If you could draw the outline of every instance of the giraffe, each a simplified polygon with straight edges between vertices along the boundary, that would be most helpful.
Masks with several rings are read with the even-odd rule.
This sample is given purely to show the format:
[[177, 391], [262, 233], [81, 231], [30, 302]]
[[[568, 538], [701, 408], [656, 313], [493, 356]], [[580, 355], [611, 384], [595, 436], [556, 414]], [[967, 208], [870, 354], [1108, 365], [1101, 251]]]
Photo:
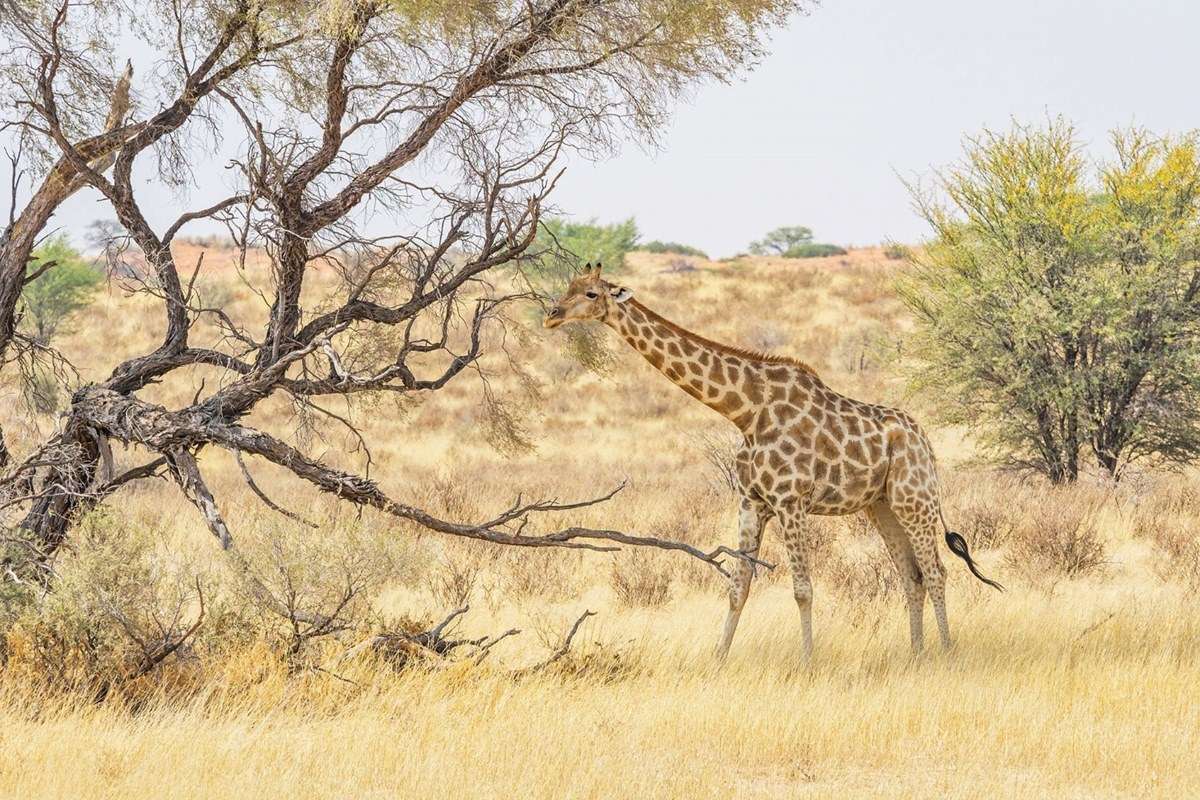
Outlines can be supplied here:
[[[793, 594], [800, 611], [804, 658], [812, 656], [812, 589], [807, 552], [806, 526], [809, 515], [845, 515], [864, 511], [876, 527], [901, 578], [909, 614], [911, 647], [915, 655], [924, 648], [923, 616], [926, 594], [932, 603], [943, 649], [951, 646], [945, 601], [945, 572], [938, 550], [939, 533], [976, 578], [1001, 591], [1003, 586], [981, 575], [961, 535], [949, 530], [941, 510], [935, 458], [929, 440], [913, 418], [903, 411], [850, 399], [828, 388], [810, 366], [791, 358], [762, 354], [714, 342], [680, 327], [633, 299], [632, 290], [601, 279], [601, 266], [588, 264], [546, 315], [543, 326], [551, 329], [568, 322], [599, 321], [611, 328], [677, 386], [736, 425], [744, 437], [735, 462], [740, 487], [738, 548], [749, 555], [758, 552], [766, 522], [775, 518], [780, 528], [793, 578]], [[753, 578], [753, 565], [741, 559], [731, 568], [728, 610], [717, 653], [723, 658], [729, 651]]]

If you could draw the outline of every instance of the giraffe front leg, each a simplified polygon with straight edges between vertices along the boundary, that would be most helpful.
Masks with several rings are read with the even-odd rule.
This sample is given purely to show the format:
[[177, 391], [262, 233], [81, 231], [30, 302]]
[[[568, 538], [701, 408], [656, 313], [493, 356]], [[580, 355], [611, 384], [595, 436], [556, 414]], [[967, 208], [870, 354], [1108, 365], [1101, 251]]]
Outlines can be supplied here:
[[[731, 566], [729, 592], [729, 606], [720, 643], [718, 647], [718, 657], [723, 659], [728, 653], [744, 606], [748, 596], [753, 575], [752, 565], [744, 560], [739, 559]], [[739, 549], [748, 553], [757, 553], [767, 516], [765, 509], [762, 505], [743, 495], [739, 508]]]
[[811, 659], [813, 647], [812, 626], [812, 606], [813, 592], [809, 569], [807, 546], [807, 516], [803, 509], [792, 509], [779, 515], [780, 523], [793, 577], [794, 597], [800, 612], [802, 632], [803, 652], [806, 661]]

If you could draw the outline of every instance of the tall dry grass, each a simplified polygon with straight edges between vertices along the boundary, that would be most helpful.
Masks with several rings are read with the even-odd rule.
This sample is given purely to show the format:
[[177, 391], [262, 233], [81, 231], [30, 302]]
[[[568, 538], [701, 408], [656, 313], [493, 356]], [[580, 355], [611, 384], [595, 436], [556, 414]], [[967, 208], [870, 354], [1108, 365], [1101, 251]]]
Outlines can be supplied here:
[[[262, 464], [250, 464], [261, 486], [321, 524], [316, 533], [270, 514], [249, 495], [231, 458], [205, 452], [201, 462], [251, 564], [264, 583], [304, 605], [332, 609], [354, 587], [337, 629], [295, 645], [296, 630], [261, 608], [172, 487], [156, 482], [119, 496], [59, 560], [64, 583], [53, 597], [11, 609], [0, 688], [0, 797], [664, 797], [1183, 797], [1197, 792], [1200, 558], [1194, 531], [1200, 499], [1186, 476], [1059, 489], [966, 465], [975, 452], [962, 430], [935, 429], [948, 521], [967, 537], [985, 570], [1010, 586], [1002, 596], [979, 584], [947, 556], [954, 651], [910, 658], [904, 602], [879, 539], [861, 517], [813, 520], [816, 655], [803, 664], [790, 578], [782, 566], [757, 578], [729, 661], [722, 667], [712, 655], [725, 607], [722, 580], [707, 566], [673, 554], [519, 551], [448, 539], [375, 515], [338, 507]], [[349, 408], [374, 445], [373, 475], [397, 496], [454, 519], [480, 519], [507, 505], [515, 494], [580, 498], [630, 480], [613, 502], [549, 520], [648, 532], [709, 547], [735, 541], [735, 500], [721, 474], [724, 424], [611, 340], [612, 368], [604, 375], [580, 368], [559, 339], [533, 330], [511, 350], [537, 385], [538, 402], [515, 403], [536, 450], [498, 455], [478, 415], [478, 387], [464, 382], [416, 403]], [[798, 265], [754, 259], [666, 274], [662, 258], [638, 256], [623, 279], [644, 301], [687, 326], [729, 342], [770, 344], [812, 362], [835, 388], [866, 400], [906, 405], [898, 363], [854, 355], [884, 329], [899, 337], [909, 323], [881, 287], [897, 266], [875, 250]], [[390, 660], [357, 646], [379, 632], [421, 629], [461, 604], [471, 607], [455, 635], [471, 639], [519, 628], [484, 658]], [[198, 615], [197, 585], [205, 596], [205, 621], [190, 644], [149, 675], [122, 681], [140, 652], [129, 633]], [[124, 348], [156, 335], [157, 320], [113, 294], [97, 310], [126, 336], [102, 346]], [[62, 343], [86, 378], [106, 365], [99, 343], [79, 332]], [[304, 443], [354, 466], [348, 437], [318, 422]], [[593, 610], [564, 658], [529, 675], [520, 670], [543, 661], [583, 610]], [[209, 257], [236, 313], [249, 321], [263, 310]], [[529, 386], [491, 364], [493, 389], [511, 399], [528, 398]], [[206, 374], [199, 371], [182, 385], [157, 387], [162, 402], [187, 402]], [[20, 416], [5, 403], [5, 430], [47, 429], [53, 418]], [[272, 430], [294, 430], [277, 405], [255, 413]], [[761, 551], [767, 562], [787, 562], [772, 526]], [[97, 680], [114, 683], [104, 703], [95, 703]]]

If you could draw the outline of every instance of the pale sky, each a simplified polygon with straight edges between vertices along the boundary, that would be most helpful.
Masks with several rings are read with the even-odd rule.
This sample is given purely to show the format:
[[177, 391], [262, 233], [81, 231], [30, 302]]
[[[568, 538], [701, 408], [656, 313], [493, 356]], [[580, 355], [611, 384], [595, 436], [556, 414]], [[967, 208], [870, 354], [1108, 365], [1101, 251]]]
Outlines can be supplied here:
[[[847, 245], [873, 244], [888, 239], [916, 243], [925, 233], [900, 178], [929, 177], [933, 168], [959, 158], [964, 136], [988, 127], [1007, 127], [1012, 119], [1037, 123], [1057, 113], [1074, 122], [1089, 147], [1102, 158], [1108, 154], [1107, 130], [1132, 123], [1166, 134], [1200, 128], [1194, 37], [1200, 29], [1200, 2], [1159, 0], [827, 0], [774, 35], [768, 57], [741, 82], [700, 88], [678, 111], [657, 152], [629, 143], [617, 157], [599, 164], [572, 161], [555, 197], [556, 204], [577, 219], [613, 221], [634, 215], [645, 239], [674, 240], [701, 247], [714, 256], [734, 254], [771, 227], [796, 223], [812, 227], [818, 240]], [[83, 227], [96, 217], [114, 217], [94, 196], [80, 194], [61, 210], [56, 221], [81, 245]], [[220, 183], [200, 190], [191, 200], [222, 196]]]
[[1195, 48], [1200, 26], [1200, 1], [1176, 0], [827, 0], [809, 16], [796, 18], [771, 42], [771, 55], [741, 83], [703, 88], [677, 115], [659, 153], [647, 154], [628, 146], [618, 159], [596, 166], [572, 165], [556, 201], [581, 218], [615, 219], [633, 214], [645, 239], [675, 240], [701, 247], [714, 256], [732, 254], [769, 229], [786, 224], [808, 225], [819, 240], [860, 245], [891, 239], [915, 243], [926, 231], [912, 210], [901, 177], [923, 176], [961, 156], [963, 136], [988, 127], [1007, 127], [1013, 119], [1037, 123], [1056, 113], [1067, 117], [1100, 157], [1108, 156], [1108, 130], [1134, 123], [1162, 133], [1200, 129], [1200, 93]]

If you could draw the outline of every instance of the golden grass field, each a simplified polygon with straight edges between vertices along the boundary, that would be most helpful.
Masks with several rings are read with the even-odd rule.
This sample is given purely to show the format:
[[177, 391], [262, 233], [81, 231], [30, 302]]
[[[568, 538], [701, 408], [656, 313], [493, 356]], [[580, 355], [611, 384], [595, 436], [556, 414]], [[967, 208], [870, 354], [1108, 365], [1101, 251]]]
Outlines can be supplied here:
[[[323, 522], [314, 534], [258, 505], [227, 455], [207, 452], [200, 461], [239, 541], [252, 553], [279, 537], [304, 559], [336, 552], [398, 565], [370, 599], [363, 627], [315, 647], [309, 668], [291, 670], [268, 640], [218, 640], [103, 703], [39, 684], [22, 630], [10, 634], [8, 663], [0, 675], [0, 795], [7, 797], [476, 797], [565, 798], [827, 797], [1189, 797], [1200, 793], [1200, 555], [1194, 531], [1200, 497], [1187, 476], [1134, 475], [1115, 488], [1092, 479], [1065, 491], [993, 472], [981, 463], [968, 431], [929, 426], [945, 477], [948, 522], [967, 536], [986, 571], [1010, 587], [1001, 595], [972, 580], [959, 560], [947, 557], [953, 649], [910, 657], [904, 604], [877, 536], [854, 517], [815, 525], [815, 656], [808, 666], [799, 658], [799, 621], [785, 566], [757, 579], [727, 664], [712, 655], [727, 601], [715, 570], [684, 555], [647, 551], [610, 554], [497, 548], [420, 532], [370, 512], [359, 517], [260, 465], [251, 465], [267, 492]], [[456, 519], [483, 519], [509, 504], [516, 493], [574, 499], [630, 482], [613, 501], [538, 524], [581, 522], [712, 545], [735, 542], [735, 501], [706, 456], [733, 428], [675, 388], [610, 334], [614, 363], [605, 376], [588, 372], [563, 353], [561, 332], [543, 332], [533, 311], [517, 314], [507, 343], [529, 379], [518, 382], [498, 359], [487, 364], [493, 389], [519, 413], [535, 449], [501, 455], [489, 444], [478, 379], [468, 376], [404, 409], [387, 402], [348, 409], [373, 445], [372, 475], [394, 496]], [[666, 272], [670, 257], [634, 254], [621, 278], [645, 303], [681, 324], [718, 340], [795, 355], [811, 363], [835, 389], [866, 400], [903, 406], [928, 421], [928, 406], [904, 393], [903, 335], [911, 323], [890, 290], [900, 263], [863, 248], [839, 259], [697, 263], [695, 272]], [[145, 543], [164, 575], [177, 563], [220, 588], [226, 566], [196, 513], [171, 485], [159, 481], [112, 498], [98, 531], [62, 557], [61, 572], [77, 581], [98, 553], [126, 536]], [[396, 670], [377, 660], [344, 655], [371, 627], [402, 616], [436, 620], [462, 601], [471, 603], [462, 631], [476, 636], [519, 627], [487, 660]], [[161, 324], [148, 303], [112, 288], [92, 309], [109, 327], [102, 338], [77, 328], [60, 343], [86, 380], [156, 336]], [[301, 431], [272, 404], [253, 420], [345, 466], [359, 464], [344, 433], [322, 423], [317, 437]], [[256, 299], [210, 252], [211, 283], [246, 320], [262, 313]], [[592, 610], [569, 654], [551, 668], [520, 678], [512, 671], [543, 660], [582, 611]], [[54, 425], [51, 417], [28, 420], [7, 385], [2, 422], [12, 442]], [[187, 402], [200, 384], [199, 374], [147, 394], [163, 403]], [[771, 526], [763, 557], [783, 561]]]

